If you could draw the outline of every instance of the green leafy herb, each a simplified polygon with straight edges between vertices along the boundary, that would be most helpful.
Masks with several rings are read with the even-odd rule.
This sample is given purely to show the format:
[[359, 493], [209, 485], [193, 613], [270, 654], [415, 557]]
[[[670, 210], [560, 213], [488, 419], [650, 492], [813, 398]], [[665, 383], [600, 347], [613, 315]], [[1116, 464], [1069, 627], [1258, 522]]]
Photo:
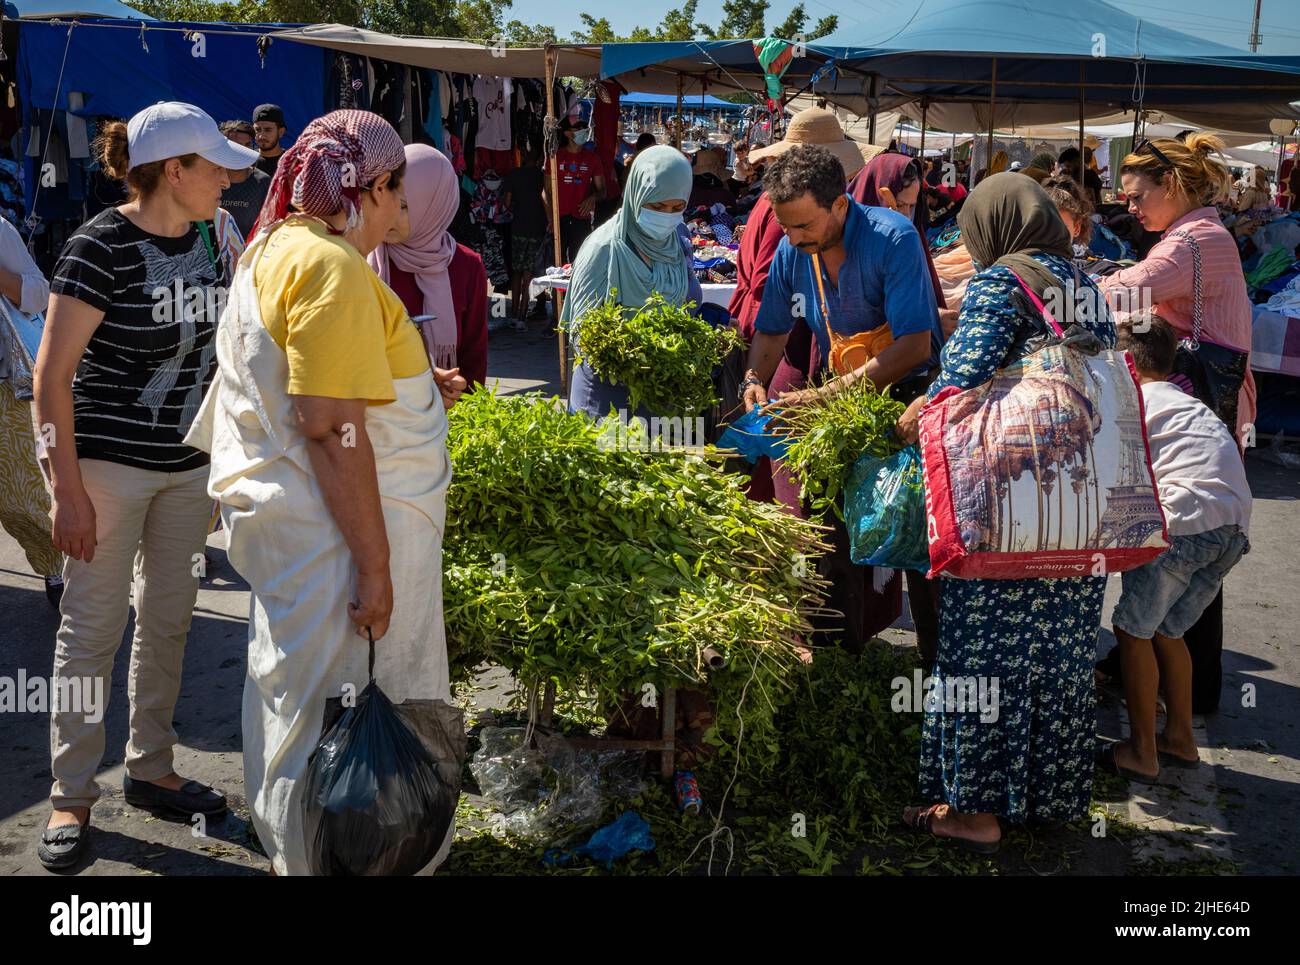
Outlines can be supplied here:
[[645, 405], [654, 415], [695, 416], [717, 402], [711, 373], [733, 348], [744, 343], [731, 327], [715, 328], [693, 313], [694, 303], [671, 305], [657, 292], [638, 310], [628, 309], [612, 300], [581, 315], [577, 330], [577, 359], [588, 363], [601, 379], [627, 387], [633, 409]]
[[[661, 694], [665, 686], [709, 686], [717, 704], [719, 754], [735, 752], [734, 734], [744, 721], [746, 751], [765, 752], [764, 731], [792, 688], [790, 674], [801, 666], [798, 650], [823, 602], [814, 557], [824, 550], [821, 527], [744, 496], [742, 478], [722, 472], [716, 459], [651, 453], [608, 446], [599, 425], [537, 396], [500, 398], [483, 389], [462, 398], [450, 414], [449, 447], [453, 468], [443, 553], [445, 622], [454, 678], [487, 661], [506, 667], [529, 688], [551, 680], [561, 692], [594, 692], [609, 702], [652, 683]], [[709, 671], [706, 647], [724, 656], [726, 668]]]
[[868, 379], [860, 378], [830, 395], [782, 410], [778, 428], [795, 439], [786, 454], [785, 463], [801, 484], [801, 495], [810, 501], [813, 512], [821, 516], [829, 507], [842, 519], [837, 498], [854, 463], [865, 452], [881, 459], [899, 447], [892, 431], [906, 406], [876, 391]]

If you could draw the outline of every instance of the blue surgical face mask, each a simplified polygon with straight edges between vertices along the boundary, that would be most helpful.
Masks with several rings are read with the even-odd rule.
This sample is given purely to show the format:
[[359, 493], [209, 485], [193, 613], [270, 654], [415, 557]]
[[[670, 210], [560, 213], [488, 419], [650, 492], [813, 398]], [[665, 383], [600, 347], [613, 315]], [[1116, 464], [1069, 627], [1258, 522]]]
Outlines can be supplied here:
[[642, 207], [639, 212], [637, 218], [638, 225], [649, 235], [658, 240], [666, 239], [676, 231], [678, 226], [685, 222], [681, 212], [672, 213], [657, 211], [653, 209]]
[[572, 136], [574, 144], [580, 146], [585, 145], [590, 138], [590, 128], [583, 128], [572, 132]]

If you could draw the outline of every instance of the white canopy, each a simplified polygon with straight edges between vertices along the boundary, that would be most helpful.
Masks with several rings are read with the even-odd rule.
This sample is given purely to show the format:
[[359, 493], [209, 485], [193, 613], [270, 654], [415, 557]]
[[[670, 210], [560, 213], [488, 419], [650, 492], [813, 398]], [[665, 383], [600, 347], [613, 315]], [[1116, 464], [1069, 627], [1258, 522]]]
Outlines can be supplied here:
[[[544, 47], [524, 48], [481, 44], [468, 41], [418, 36], [400, 36], [336, 24], [314, 24], [275, 32], [276, 38], [318, 46], [413, 66], [461, 73], [513, 77], [542, 77], [546, 76]], [[599, 73], [601, 45], [557, 45], [557, 75], [594, 76]]]

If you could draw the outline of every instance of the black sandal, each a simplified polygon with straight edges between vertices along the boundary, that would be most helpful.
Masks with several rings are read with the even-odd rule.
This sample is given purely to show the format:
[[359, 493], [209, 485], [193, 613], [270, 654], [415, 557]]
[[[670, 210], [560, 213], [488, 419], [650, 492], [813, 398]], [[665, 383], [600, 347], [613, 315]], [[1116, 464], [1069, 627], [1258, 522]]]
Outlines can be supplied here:
[[51, 870], [59, 870], [68, 868], [78, 863], [85, 852], [90, 830], [89, 817], [85, 824], [77, 823], [44, 828], [37, 843], [36, 853], [43, 866]]
[[1119, 765], [1116, 756], [1116, 749], [1117, 743], [1109, 743], [1099, 748], [1095, 756], [1095, 763], [1105, 770], [1115, 774], [1129, 781], [1146, 785], [1154, 785], [1158, 784], [1159, 771], [1156, 775], [1149, 776]]
[[939, 809], [949, 806], [943, 803], [938, 803], [916, 809], [909, 819], [907, 813], [911, 808], [904, 810], [903, 822], [915, 832], [928, 834], [940, 841], [949, 841], [970, 852], [982, 855], [994, 855], [1000, 850], [1001, 840], [993, 842], [983, 842], [963, 837], [938, 835], [933, 830], [932, 826]]

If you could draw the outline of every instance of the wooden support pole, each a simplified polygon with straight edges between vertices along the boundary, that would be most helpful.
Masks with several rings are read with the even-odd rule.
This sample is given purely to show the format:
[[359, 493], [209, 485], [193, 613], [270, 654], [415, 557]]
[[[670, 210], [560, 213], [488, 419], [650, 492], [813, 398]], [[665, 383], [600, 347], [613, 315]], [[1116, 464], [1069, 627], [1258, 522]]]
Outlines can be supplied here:
[[675, 771], [675, 737], [677, 728], [676, 721], [676, 689], [670, 686], [665, 689], [662, 696], [661, 707], [661, 735], [665, 749], [661, 751], [660, 768], [661, 776], [665, 779], [672, 779]]
[[[551, 155], [549, 173], [552, 229], [554, 240], [554, 265], [563, 266], [563, 251], [561, 238], [558, 189], [558, 155]], [[552, 289], [559, 356], [559, 373], [561, 393], [567, 400], [568, 392], [567, 338], [564, 328], [560, 323], [561, 306], [564, 293], [557, 289]], [[548, 122], [553, 125], [557, 119], [555, 113], [554, 84], [557, 55], [552, 45], [547, 44], [544, 53], [546, 97]]]

